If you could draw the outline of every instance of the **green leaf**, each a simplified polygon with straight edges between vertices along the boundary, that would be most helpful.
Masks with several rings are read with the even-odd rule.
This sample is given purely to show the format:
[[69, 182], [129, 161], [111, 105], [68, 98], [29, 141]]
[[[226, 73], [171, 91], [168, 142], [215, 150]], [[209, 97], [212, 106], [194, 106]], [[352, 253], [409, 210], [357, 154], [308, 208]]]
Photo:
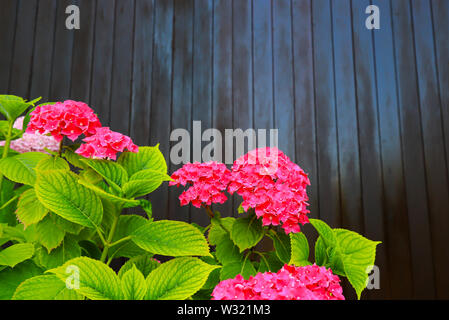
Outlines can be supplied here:
[[309, 255], [309, 249], [308, 240], [302, 232], [300, 233], [290, 233], [291, 249], [291, 259], [289, 263], [297, 266], [306, 266], [312, 264], [308, 261]]
[[101, 223], [103, 211], [101, 200], [94, 192], [83, 186], [77, 183], [77, 176], [71, 172], [59, 171], [40, 171], [35, 186], [37, 196], [40, 202], [48, 209], [65, 219], [70, 221], [87, 227], [94, 228], [98, 227]]
[[128, 182], [123, 185], [123, 190], [127, 197], [131, 198], [140, 197], [148, 194], [154, 191], [165, 181], [169, 181], [172, 179], [165, 173], [150, 169], [145, 169], [147, 170], [140, 171], [136, 173], [130, 178]]
[[9, 247], [1, 251], [0, 252], [0, 266], [5, 266], [14, 267], [18, 264], [24, 261], [29, 259], [33, 256], [34, 252], [34, 248], [33, 244], [25, 243], [23, 244], [16, 244]]
[[59, 279], [54, 275], [41, 275], [28, 279], [19, 285], [14, 294], [11, 300], [82, 300], [82, 296], [78, 295], [75, 290], [68, 289], [65, 283]]
[[221, 218], [214, 217], [211, 221], [211, 227], [209, 231], [208, 238], [211, 245], [216, 245], [220, 242], [223, 237], [230, 238], [230, 233], [234, 224], [236, 219], [231, 217]]
[[0, 141], [5, 141], [10, 133], [11, 135], [11, 140], [15, 140], [21, 138], [23, 133], [22, 131], [14, 128], [11, 129], [11, 133], [9, 132], [10, 128], [11, 125], [9, 121], [0, 121]]
[[65, 232], [57, 227], [56, 227], [51, 218], [48, 216], [41, 221], [36, 225], [36, 230], [38, 237], [39, 243], [47, 249], [49, 253], [61, 244], [65, 236]]
[[49, 157], [48, 155], [42, 153], [34, 152], [28, 152], [30, 153], [25, 153], [12, 157], [10, 157], [0, 160], [0, 172], [10, 180], [18, 183], [30, 185], [34, 185], [36, 180], [36, 173], [34, 169], [40, 161]]
[[55, 170], [70, 170], [70, 168], [67, 162], [57, 155], [56, 157], [49, 157], [45, 158], [38, 163], [35, 169], [36, 170], [40, 171]]
[[220, 238], [216, 245], [216, 256], [219, 261], [224, 265], [229, 264], [236, 262], [240, 263], [243, 259], [243, 257], [240, 253], [238, 246], [231, 240], [229, 234]]
[[163, 155], [159, 149], [159, 145], [153, 147], [139, 147], [139, 153], [126, 152], [122, 153], [117, 162], [124, 167], [127, 171], [130, 177], [136, 173], [143, 170], [150, 169], [163, 173], [167, 173], [167, 165], [165, 159]]
[[146, 280], [148, 289], [146, 297], [146, 300], [183, 300], [190, 297], [203, 287], [207, 280], [210, 273], [217, 268], [219, 268], [219, 266], [210, 265], [196, 258], [176, 258], [165, 263], [150, 273]]
[[142, 300], [145, 298], [147, 291], [147, 287], [145, 279], [141, 272], [134, 266], [125, 273], [121, 279], [122, 290], [125, 300]]
[[[136, 215], [123, 215], [119, 217], [116, 231], [113, 238], [113, 242], [117, 241], [132, 234], [135, 231], [150, 221], [140, 216]], [[120, 257], [124, 257], [131, 258], [136, 256], [141, 255], [146, 253], [146, 251], [136, 245], [133, 241], [129, 240], [121, 243], [117, 245], [113, 246], [109, 249], [109, 256], [112, 256], [116, 258]]]
[[81, 249], [76, 240], [69, 236], [68, 236], [61, 242], [60, 246], [53, 250], [49, 253], [45, 248], [39, 248], [36, 253], [37, 258], [36, 262], [42, 266], [46, 269], [50, 269], [58, 267], [70, 260], [81, 256]]
[[106, 191], [101, 188], [90, 183], [83, 179], [79, 179], [81, 180], [78, 180], [79, 184], [87, 188], [92, 191], [98, 196], [102, 198], [112, 202], [116, 204], [116, 205], [130, 207], [135, 207], [140, 205], [140, 202], [137, 200], [133, 200], [120, 197], [110, 193]]
[[100, 260], [102, 252], [101, 252], [96, 243], [90, 240], [83, 240], [79, 242], [79, 245], [81, 249], [81, 255], [84, 256], [89, 257], [93, 259]]
[[331, 227], [330, 227], [324, 222], [320, 220], [316, 219], [309, 219], [310, 222], [318, 232], [324, 242], [325, 246], [332, 246], [335, 244], [336, 240], [335, 235]]
[[369, 268], [374, 265], [376, 250], [376, 246], [382, 242], [372, 241], [352, 231], [341, 229], [334, 229], [339, 248], [342, 255], [342, 259], [344, 270], [349, 281], [356, 291], [358, 297], [360, 300], [361, 293], [366, 286], [366, 282], [368, 278]]
[[14, 268], [7, 268], [1, 271], [0, 272], [0, 300], [7, 300], [11, 299], [18, 286], [24, 281], [37, 275], [42, 274], [43, 270], [35, 265], [31, 260], [28, 260], [22, 263], [21, 263]]
[[152, 203], [149, 201], [145, 199], [139, 199], [140, 205], [140, 207], [144, 210], [147, 215], [148, 219], [152, 220]]
[[103, 263], [102, 262], [85, 257], [81, 257], [70, 260], [62, 266], [48, 271], [46, 272], [55, 274], [58, 278], [65, 282], [66, 282], [69, 277], [75, 275], [75, 270], [79, 270], [79, 288], [74, 290], [79, 294], [84, 296], [92, 300], [120, 300], [124, 297], [121, 291], [121, 284], [120, 280], [113, 270]]
[[119, 190], [128, 180], [128, 174], [126, 170], [122, 166], [117, 163], [111, 161], [105, 160], [84, 159], [80, 160], [90, 167], [101, 176], [105, 179], [108, 184]]
[[41, 98], [39, 98], [29, 102], [20, 97], [11, 95], [0, 95], [0, 112], [10, 121], [14, 121], [24, 112], [31, 106]]
[[230, 235], [235, 244], [240, 248], [240, 252], [242, 252], [246, 249], [254, 247], [262, 239], [263, 235], [263, 230], [262, 224], [255, 214], [253, 214], [246, 218], [238, 218], [233, 224], [232, 229]]
[[64, 150], [65, 150], [63, 155], [66, 160], [75, 167], [83, 169], [87, 169], [90, 167], [81, 160], [84, 160], [85, 158], [79, 155], [74, 152], [73, 146], [70, 147], [65, 147]]
[[134, 266], [142, 273], [144, 277], [147, 277], [154, 269], [158, 268], [161, 264], [157, 261], [150, 255], [146, 254], [147, 255], [143, 255], [137, 256], [128, 260], [120, 269], [118, 274], [120, 278], [122, 278], [124, 274], [128, 271]]
[[273, 230], [268, 235], [273, 241], [275, 251], [278, 257], [282, 262], [287, 264], [290, 262], [291, 256], [291, 249], [290, 238], [283, 232], [277, 232]]
[[257, 272], [254, 267], [252, 263], [249, 259], [244, 259], [243, 261], [235, 262], [230, 263], [223, 266], [221, 270], [220, 276], [220, 280], [222, 281], [228, 279], [235, 278], [239, 274], [244, 278], [248, 280], [250, 276], [254, 276]]
[[55, 226], [66, 233], [68, 233], [76, 235], [80, 234], [81, 231], [84, 227], [82, 225], [75, 223], [69, 221], [53, 213], [51, 211], [49, 215]]
[[317, 265], [324, 266], [328, 263], [327, 258], [326, 247], [322, 238], [320, 237], [319, 236], [315, 243], [315, 260]]
[[184, 222], [176, 221], [161, 220], [161, 221], [148, 223], [141, 227], [132, 234], [134, 242], [143, 249], [154, 254], [179, 257], [180, 256], [210, 256], [208, 243], [201, 232], [193, 226]]
[[43, 219], [48, 214], [49, 210], [42, 205], [37, 198], [34, 188], [25, 191], [20, 197], [17, 205], [17, 209], [16, 213], [19, 220], [26, 226], [28, 226], [37, 223]]

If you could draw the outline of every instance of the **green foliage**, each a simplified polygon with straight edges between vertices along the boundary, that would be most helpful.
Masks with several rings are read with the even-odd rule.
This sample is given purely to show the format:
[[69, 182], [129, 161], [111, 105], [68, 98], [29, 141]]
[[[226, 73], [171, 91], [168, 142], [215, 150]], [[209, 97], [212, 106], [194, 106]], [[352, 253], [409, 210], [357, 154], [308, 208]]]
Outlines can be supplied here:
[[152, 256], [152, 255], [145, 254], [143, 255], [137, 256], [130, 259], [121, 267], [118, 274], [121, 279], [125, 273], [134, 267], [135, 267], [142, 273], [144, 277], [147, 277], [154, 269], [158, 268], [161, 264], [155, 260]]
[[18, 201], [16, 213], [19, 220], [26, 226], [32, 225], [37, 223], [43, 219], [48, 214], [49, 210], [42, 205], [37, 198], [34, 188], [26, 190], [24, 193], [22, 193]]
[[121, 284], [124, 297], [125, 300], [143, 300], [147, 293], [147, 287], [145, 279], [142, 273], [137, 269], [134, 264], [131, 269], [126, 272], [121, 278]]
[[309, 247], [307, 239], [303, 233], [290, 233], [291, 249], [291, 259], [289, 263], [297, 266], [303, 266], [312, 264], [308, 261], [309, 257]]
[[29, 152], [0, 160], [0, 172], [6, 177], [10, 180], [19, 183], [34, 186], [36, 179], [36, 171], [34, 170], [40, 161], [44, 159], [48, 159], [50, 157], [46, 154], [35, 152]]
[[261, 221], [257, 217], [254, 213], [248, 217], [244, 218], [238, 218], [234, 223], [231, 230], [230, 236], [232, 240], [239, 248], [241, 253], [242, 252], [247, 249], [254, 247], [263, 238], [264, 232]]
[[23, 113], [31, 106], [32, 106], [42, 98], [38, 98], [32, 101], [27, 102], [27, 101], [20, 97], [15, 96], [11, 95], [0, 95], [0, 112], [5, 116], [7, 120], [13, 122]]
[[11, 300], [82, 300], [82, 296], [78, 295], [75, 290], [71, 290], [67, 288], [65, 283], [61, 281], [54, 275], [41, 275], [26, 280], [18, 286]]
[[8, 266], [13, 268], [18, 264], [32, 257], [34, 253], [34, 247], [32, 244], [24, 243], [22, 244], [16, 244], [9, 247], [1, 251], [0, 252], [0, 266]]
[[292, 252], [290, 240], [289, 236], [286, 235], [285, 232], [281, 231], [282, 232], [277, 232], [273, 230], [271, 230], [271, 231], [268, 235], [273, 241], [273, 243], [275, 250], [277, 257], [278, 255], [279, 260], [283, 262], [284, 263], [289, 263], [291, 259], [291, 252]]
[[43, 270], [30, 260], [28, 260], [21, 263], [13, 268], [6, 268], [0, 272], [0, 300], [7, 300], [11, 299], [16, 289], [20, 284], [26, 280], [35, 276], [43, 273]]

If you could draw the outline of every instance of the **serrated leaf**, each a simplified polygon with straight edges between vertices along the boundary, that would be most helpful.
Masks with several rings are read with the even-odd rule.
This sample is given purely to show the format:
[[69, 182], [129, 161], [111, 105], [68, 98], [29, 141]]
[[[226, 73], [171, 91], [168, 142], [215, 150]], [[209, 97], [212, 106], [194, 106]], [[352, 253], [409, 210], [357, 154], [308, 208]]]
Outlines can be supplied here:
[[[140, 216], [136, 215], [123, 215], [119, 217], [116, 231], [113, 238], [113, 242], [117, 241], [123, 238], [128, 236], [141, 227], [149, 222], [148, 220]], [[136, 245], [133, 241], [129, 240], [121, 243], [115, 246], [112, 246], [109, 250], [109, 256], [114, 256], [115, 258], [122, 257], [132, 258], [133, 257], [144, 254], [147, 252]]]
[[94, 192], [78, 183], [76, 175], [70, 172], [62, 171], [39, 171], [35, 187], [37, 196], [39, 200], [46, 208], [67, 220], [91, 228], [97, 228], [100, 224], [102, 219], [103, 211], [101, 200]]
[[160, 221], [148, 223], [141, 227], [132, 234], [132, 239], [138, 246], [147, 251], [156, 254], [178, 257], [181, 256], [210, 256], [208, 243], [202, 233], [196, 228], [184, 222], [176, 221], [162, 220]]
[[37, 275], [42, 274], [43, 270], [35, 265], [31, 260], [24, 261], [26, 262], [21, 263], [13, 268], [7, 268], [0, 272], [0, 300], [7, 300], [11, 299], [17, 287], [24, 281]]
[[58, 247], [49, 253], [45, 248], [38, 249], [36, 253], [37, 259], [38, 264], [39, 264], [47, 269], [50, 269], [58, 267], [70, 260], [81, 256], [81, 249], [76, 240], [71, 237], [67, 236]]
[[42, 160], [38, 163], [35, 169], [35, 170], [39, 171], [58, 170], [70, 170], [70, 168], [67, 162], [60, 157], [56, 156], [54, 157], [49, 157]]
[[123, 190], [127, 197], [131, 198], [144, 196], [154, 191], [165, 181], [169, 181], [172, 179], [166, 173], [150, 169], [146, 169], [138, 172], [134, 174], [130, 177], [129, 181], [123, 185]]
[[17, 119], [22, 113], [36, 102], [40, 100], [40, 98], [34, 100], [29, 102], [20, 97], [11, 95], [0, 95], [0, 111], [8, 120], [13, 121]]
[[65, 232], [57, 227], [55, 225], [49, 216], [47, 216], [41, 221], [36, 225], [36, 230], [38, 237], [39, 243], [47, 249], [49, 254], [52, 250], [60, 245], [65, 236]]
[[145, 298], [147, 291], [147, 287], [145, 279], [141, 272], [134, 266], [125, 273], [121, 279], [122, 290], [125, 300], [142, 300]]
[[232, 229], [232, 227], [236, 219], [231, 217], [221, 218], [214, 217], [211, 221], [211, 227], [209, 231], [208, 238], [211, 245], [217, 245], [220, 241], [222, 237], [230, 237], [230, 233]]
[[126, 170], [120, 165], [118, 163], [106, 160], [92, 159], [84, 159], [80, 161], [82, 161], [96, 172], [105, 179], [108, 184], [119, 190], [128, 180], [128, 174]]
[[240, 248], [240, 252], [242, 252], [246, 249], [254, 247], [262, 238], [264, 234], [263, 231], [263, 227], [261, 222], [256, 215], [251, 215], [246, 218], [239, 218], [234, 221], [231, 231], [230, 236], [234, 243]]
[[10, 157], [0, 160], [0, 172], [10, 180], [19, 183], [29, 185], [34, 185], [36, 180], [36, 173], [34, 169], [40, 161], [50, 156], [42, 153], [34, 152], [28, 152], [30, 153], [25, 153], [12, 157]]
[[134, 266], [142, 273], [144, 277], [147, 277], [154, 269], [158, 268], [161, 264], [153, 258], [152, 259], [152, 255], [141, 255], [130, 259], [121, 267], [118, 274], [120, 278], [122, 278], [124, 274], [128, 271]]
[[300, 233], [290, 233], [291, 249], [291, 259], [289, 263], [299, 267], [300, 266], [306, 266], [312, 264], [308, 261], [309, 255], [309, 249], [308, 240], [302, 232]]
[[182, 300], [190, 297], [203, 287], [208, 278], [209, 274], [219, 266], [209, 265], [196, 258], [176, 258], [165, 263], [150, 273], [146, 280], [148, 289], [146, 297], [146, 300]]
[[24, 261], [29, 259], [33, 256], [34, 252], [34, 244], [25, 243], [23, 244], [16, 244], [9, 247], [0, 251], [0, 266], [8, 266], [13, 268], [18, 264]]
[[79, 184], [87, 188], [93, 192], [98, 196], [114, 203], [120, 206], [132, 207], [139, 206], [140, 202], [137, 200], [128, 199], [117, 196], [106, 191], [101, 188], [90, 183], [85, 180], [81, 179], [77, 181], [79, 182]]
[[26, 190], [24, 193], [22, 193], [18, 201], [16, 213], [19, 220], [23, 223], [25, 227], [37, 223], [43, 219], [48, 214], [49, 210], [42, 205], [37, 198], [34, 188]]
[[248, 280], [250, 276], [254, 276], [257, 272], [254, 267], [252, 263], [249, 259], [244, 259], [243, 261], [235, 262], [230, 263], [223, 266], [220, 273], [220, 280], [222, 281], [228, 279], [234, 278], [239, 274], [244, 278]]
[[316, 219], [309, 219], [310, 222], [318, 232], [324, 242], [325, 246], [331, 246], [335, 244], [336, 240], [335, 235], [331, 227], [329, 226], [324, 222], [320, 220]]
[[65, 282], [70, 275], [77, 269], [79, 272], [79, 289], [74, 289], [77, 293], [86, 297], [92, 300], [121, 300], [123, 296], [121, 289], [121, 284], [120, 280], [113, 270], [103, 263], [102, 262], [85, 257], [81, 257], [70, 260], [63, 265], [63, 266], [47, 271], [47, 273], [53, 273], [60, 279]]
[[288, 264], [291, 258], [291, 249], [290, 238], [283, 232], [277, 232], [273, 230], [272, 232], [268, 234], [269, 236], [273, 241], [275, 251], [279, 259], [284, 263]]
[[69, 233], [74, 235], [78, 235], [84, 227], [80, 224], [74, 223], [65, 219], [60, 216], [50, 212], [50, 214], [49, 215], [55, 226], [66, 233]]
[[130, 177], [137, 172], [148, 169], [151, 169], [163, 173], [167, 173], [167, 165], [165, 159], [163, 155], [160, 151], [158, 145], [154, 147], [139, 147], [139, 153], [126, 152], [122, 153], [117, 162], [124, 167], [127, 171]]
[[11, 300], [82, 300], [82, 296], [78, 295], [75, 290], [71, 290], [67, 288], [66, 284], [54, 275], [41, 275], [28, 279], [19, 285], [14, 294]]

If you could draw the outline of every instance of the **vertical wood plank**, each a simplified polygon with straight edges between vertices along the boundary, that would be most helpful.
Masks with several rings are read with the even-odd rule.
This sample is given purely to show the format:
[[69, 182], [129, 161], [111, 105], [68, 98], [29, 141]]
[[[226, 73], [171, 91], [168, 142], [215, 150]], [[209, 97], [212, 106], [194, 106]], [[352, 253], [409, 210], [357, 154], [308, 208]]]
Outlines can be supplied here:
[[68, 30], [66, 27], [67, 14], [65, 13], [67, 6], [74, 4], [75, 5], [79, 5], [79, 1], [62, 0], [57, 2], [55, 42], [53, 48], [52, 77], [51, 75], [50, 100], [53, 101], [62, 101], [70, 98], [72, 63], [73, 44], [74, 34], [79, 30]]
[[94, 42], [95, 14], [96, 1], [94, 0], [80, 0], [79, 4], [80, 12], [80, 29], [75, 31], [73, 49], [70, 99], [77, 100], [89, 103], [91, 82], [92, 62], [92, 58]]
[[[232, 22], [232, 1], [224, 0], [214, 0], [214, 37], [213, 41], [214, 45], [213, 58], [213, 123], [213, 127], [221, 132], [222, 138], [222, 162], [225, 158], [224, 129], [231, 129], [233, 125], [232, 118], [232, 110], [233, 106], [232, 93], [233, 86], [232, 81]], [[233, 215], [232, 208], [232, 201], [228, 201], [221, 205], [214, 205], [214, 208], [221, 212], [224, 216]]]
[[314, 61], [316, 61], [314, 70], [315, 78], [316, 113], [317, 147], [318, 171], [319, 197], [319, 218], [324, 220], [333, 227], [339, 226], [340, 222], [340, 194], [338, 166], [337, 132], [335, 108], [334, 83], [332, 45], [332, 37], [330, 3], [328, 0], [312, 1], [313, 23]]
[[[201, 121], [202, 131], [212, 127], [212, 106], [213, 48], [213, 0], [195, 0], [194, 5], [194, 9], [193, 62], [192, 105], [192, 121]], [[191, 221], [192, 222], [205, 226], [209, 224], [209, 219], [203, 209], [198, 209], [192, 206], [190, 207]], [[191, 148], [191, 161], [200, 161], [201, 157], [201, 150], [207, 143], [201, 141], [201, 133], [196, 137], [191, 130], [191, 143], [202, 147], [198, 150]]]
[[110, 126], [109, 115], [109, 110], [111, 91], [112, 58], [113, 52], [114, 25], [115, 17], [115, 0], [97, 0], [95, 27], [95, 41], [93, 55], [92, 78], [90, 92], [90, 103], [92, 107], [99, 115], [103, 126]]
[[413, 45], [413, 39], [409, 1], [398, 0], [391, 2], [392, 6], [393, 25], [395, 45], [395, 54], [397, 66], [398, 88], [404, 162], [404, 167], [408, 209], [411, 249], [413, 272], [414, 298], [431, 299], [435, 297], [435, 288], [431, 239], [430, 235], [429, 212], [427, 198], [425, 168], [424, 159], [422, 130], [420, 120], [416, 69]]
[[[370, 5], [370, 1], [352, 1], [353, 27], [353, 33], [356, 79], [356, 90], [359, 130], [361, 170], [364, 224], [363, 234], [370, 239], [381, 241], [386, 244], [384, 229], [383, 208], [383, 187], [380, 143], [379, 138], [379, 129], [378, 106], [376, 86], [376, 76], [372, 31], [367, 29], [365, 25], [366, 14], [365, 9]], [[389, 289], [388, 282], [384, 281], [388, 278], [388, 270], [386, 246], [379, 245], [376, 257], [376, 263], [384, 276], [381, 280], [384, 289], [380, 293], [380, 290], [372, 291], [373, 294], [380, 294], [384, 292], [388, 295]]]
[[380, 246], [387, 249], [389, 274], [388, 279], [382, 275], [385, 280], [389, 281], [391, 293], [387, 298], [400, 299], [411, 299], [413, 292], [410, 247], [406, 195], [405, 191], [403, 161], [402, 156], [401, 129], [398, 106], [398, 101], [394, 54], [392, 26], [392, 17], [390, 13], [390, 0], [382, 0], [377, 3], [382, 13], [383, 20], [381, 29], [374, 32], [374, 45], [376, 61], [377, 85], [377, 91], [379, 111], [379, 123], [381, 139], [381, 149], [384, 196], [384, 210], [386, 239], [387, 241]]
[[41, 96], [42, 98], [41, 102], [48, 101], [50, 91], [51, 71], [52, 66], [54, 35], [55, 35], [56, 7], [57, 5], [55, 0], [43, 0], [39, 2], [38, 13], [36, 27], [36, 33], [32, 69], [30, 96], [30, 100]]
[[[171, 97], [172, 83], [172, 64], [173, 54], [172, 50], [173, 34], [173, 23], [174, 5], [172, 0], [157, 0], [155, 3], [155, 20], [153, 57], [151, 119], [150, 131], [151, 135], [151, 146], [160, 143], [160, 149], [168, 164], [169, 160], [169, 140], [171, 128], [170, 124], [171, 120], [171, 107], [172, 101]], [[168, 188], [167, 184], [163, 184], [160, 188], [149, 196], [153, 204], [153, 212], [156, 219], [165, 218], [167, 214], [168, 204]]]
[[311, 181], [311, 185], [308, 189], [309, 200], [310, 204], [309, 210], [311, 211], [310, 217], [318, 217], [318, 183], [316, 153], [315, 101], [314, 92], [314, 70], [312, 29], [311, 0], [293, 0], [292, 5], [292, 23], [293, 49], [295, 90], [294, 94], [296, 123], [295, 132], [296, 154], [296, 161], [309, 175]]
[[435, 279], [437, 298], [448, 299], [449, 275], [445, 270], [449, 264], [449, 251], [446, 246], [449, 242], [449, 234], [446, 229], [449, 224], [449, 192], [446, 163], [446, 156], [440, 99], [437, 74], [430, 3], [422, 0], [411, 1], [412, 8], [416, 57], [416, 66], [418, 75], [419, 104], [421, 112], [421, 119], [423, 134], [423, 140], [427, 181], [427, 189], [429, 204], [430, 222], [432, 242], [432, 247], [434, 254]]
[[0, 19], [0, 30], [3, 30], [0, 34], [0, 41], [5, 49], [0, 51], [0, 91], [2, 94], [8, 92], [8, 90], [10, 79], [11, 64], [13, 56], [14, 50], [14, 44], [16, 29], [16, 25], [17, 11], [19, 2], [16, 0], [6, 0], [1, 2]]
[[[175, 22], [174, 27], [173, 70], [172, 113], [172, 130], [179, 129], [185, 129], [191, 131], [192, 119], [191, 120], [192, 110], [192, 94], [193, 50], [193, 22], [194, 4], [193, 0], [175, 0], [174, 6]], [[169, 187], [169, 193], [168, 218], [176, 220], [189, 221], [189, 206], [180, 207], [179, 196], [182, 192], [182, 188]], [[176, 165], [170, 162], [169, 168], [170, 174], [183, 166], [182, 164]], [[171, 143], [172, 147], [176, 142]]]
[[32, 68], [35, 28], [38, 6], [38, 2], [33, 0], [31, 1], [20, 1], [19, 3], [16, 26], [16, 32], [13, 52], [12, 67], [10, 78], [9, 92], [14, 95], [28, 98], [31, 73]]

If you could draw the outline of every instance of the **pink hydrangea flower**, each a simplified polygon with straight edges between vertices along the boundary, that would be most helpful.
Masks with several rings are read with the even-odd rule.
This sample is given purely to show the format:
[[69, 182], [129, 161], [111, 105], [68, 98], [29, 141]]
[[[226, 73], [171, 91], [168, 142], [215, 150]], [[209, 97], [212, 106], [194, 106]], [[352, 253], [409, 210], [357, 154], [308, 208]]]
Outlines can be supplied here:
[[224, 164], [213, 161], [205, 163], [197, 163], [199, 162], [185, 164], [182, 168], [173, 173], [171, 177], [174, 180], [169, 183], [170, 186], [175, 185], [179, 187], [180, 185], [185, 186], [190, 183], [191, 186], [179, 196], [181, 206], [184, 206], [190, 203], [194, 206], [198, 208], [203, 204], [210, 205], [213, 203], [223, 203], [227, 200], [227, 196], [224, 193], [230, 181], [230, 171]]
[[284, 265], [284, 267], [276, 273], [269, 272], [259, 273], [246, 280], [239, 274], [233, 279], [224, 280], [215, 287], [212, 294], [213, 300], [344, 300], [339, 277], [333, 274], [331, 270], [315, 265], [299, 267]]
[[121, 152], [128, 151], [136, 153], [138, 152], [138, 147], [132, 141], [130, 137], [121, 134], [117, 132], [112, 131], [107, 127], [100, 127], [102, 128], [97, 128], [95, 134], [83, 139], [86, 143], [81, 145], [77, 150], [76, 153], [88, 158], [99, 158], [97, 159], [105, 158], [115, 160], [117, 152]]
[[85, 103], [68, 100], [64, 102], [59, 102], [53, 105], [38, 106], [31, 114], [31, 118], [26, 132], [30, 133], [51, 134], [57, 141], [61, 141], [65, 135], [74, 142], [82, 134], [89, 136], [95, 134], [97, 128], [101, 127], [101, 124], [98, 118], [90, 107]]
[[[33, 152], [46, 152], [45, 149], [57, 152], [59, 149], [59, 142], [55, 140], [52, 136], [43, 135], [36, 133], [35, 134], [29, 133], [24, 133], [22, 137], [18, 139], [11, 141], [10, 145], [10, 149], [14, 150], [20, 153]], [[15, 121], [14, 126], [15, 129], [22, 130], [24, 117], [20, 117]], [[0, 146], [4, 146], [5, 142], [1, 140]]]
[[235, 192], [243, 197], [242, 207], [246, 210], [253, 207], [257, 216], [262, 219], [264, 225], [281, 225], [287, 234], [291, 232], [295, 233], [300, 232], [300, 228], [299, 224], [304, 224], [309, 222], [307, 215], [308, 198], [306, 190], [307, 186], [310, 185], [310, 181], [306, 173], [296, 164], [292, 162], [286, 155], [276, 148], [264, 148], [254, 150], [243, 156], [235, 161], [232, 168], [231, 181], [227, 190], [231, 195]]

